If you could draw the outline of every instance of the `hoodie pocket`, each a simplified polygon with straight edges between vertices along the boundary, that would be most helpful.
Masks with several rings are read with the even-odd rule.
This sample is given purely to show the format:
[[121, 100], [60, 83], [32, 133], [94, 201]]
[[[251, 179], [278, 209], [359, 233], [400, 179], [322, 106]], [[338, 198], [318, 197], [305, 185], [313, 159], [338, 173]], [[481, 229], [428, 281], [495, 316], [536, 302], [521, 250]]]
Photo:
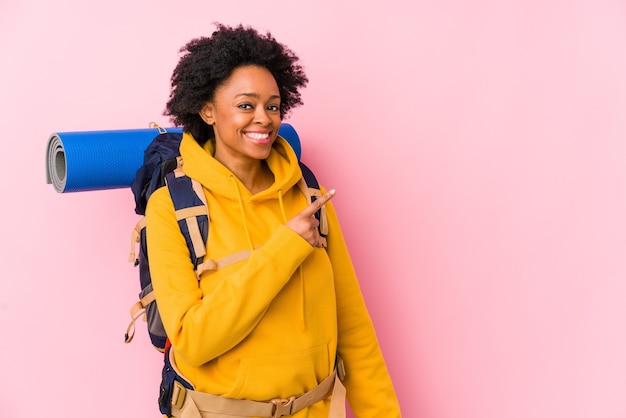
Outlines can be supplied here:
[[328, 344], [314, 348], [279, 356], [248, 357], [241, 360], [236, 380], [232, 390], [224, 396], [229, 397], [256, 400], [268, 400], [278, 397], [287, 398], [293, 395], [299, 395], [311, 389], [328, 376], [330, 368]]

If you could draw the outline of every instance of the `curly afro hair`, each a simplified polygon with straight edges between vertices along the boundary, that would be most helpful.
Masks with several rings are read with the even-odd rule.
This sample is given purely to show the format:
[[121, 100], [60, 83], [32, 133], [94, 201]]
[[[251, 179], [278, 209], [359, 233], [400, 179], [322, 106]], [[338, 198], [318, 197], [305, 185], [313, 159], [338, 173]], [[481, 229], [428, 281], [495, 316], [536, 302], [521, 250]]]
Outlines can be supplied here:
[[177, 126], [181, 126], [195, 138], [201, 145], [214, 137], [213, 128], [202, 120], [198, 113], [206, 103], [212, 101], [216, 90], [230, 75], [236, 68], [247, 65], [254, 65], [266, 68], [276, 80], [280, 93], [280, 114], [282, 119], [294, 107], [302, 104], [299, 89], [307, 84], [308, 80], [302, 67], [298, 62], [299, 58], [287, 47], [275, 40], [269, 32], [263, 35], [254, 29], [240, 25], [234, 28], [217, 23], [217, 28], [210, 37], [203, 37], [192, 40], [180, 50], [182, 55], [171, 77], [171, 90], [164, 114]]

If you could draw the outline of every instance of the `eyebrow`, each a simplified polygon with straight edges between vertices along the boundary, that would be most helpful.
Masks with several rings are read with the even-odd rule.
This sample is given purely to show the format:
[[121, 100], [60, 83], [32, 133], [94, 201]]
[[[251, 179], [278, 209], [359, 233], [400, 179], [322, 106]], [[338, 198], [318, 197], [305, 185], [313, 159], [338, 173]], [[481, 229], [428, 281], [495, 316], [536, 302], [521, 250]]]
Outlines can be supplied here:
[[[256, 93], [240, 93], [235, 96], [235, 98], [244, 97], [252, 97], [258, 99], [260, 98], [260, 95]], [[271, 97], [270, 95], [270, 100], [279, 99], [280, 99], [280, 95], [272, 95]]]

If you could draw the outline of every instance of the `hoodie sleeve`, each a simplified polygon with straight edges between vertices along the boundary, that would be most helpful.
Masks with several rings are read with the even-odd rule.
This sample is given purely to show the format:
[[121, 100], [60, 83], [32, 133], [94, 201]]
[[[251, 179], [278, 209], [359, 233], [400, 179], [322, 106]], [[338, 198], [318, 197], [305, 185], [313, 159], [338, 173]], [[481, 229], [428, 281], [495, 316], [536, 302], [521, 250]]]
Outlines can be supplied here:
[[395, 418], [401, 416], [400, 408], [375, 332], [373, 325], [365, 304], [334, 208], [329, 201], [326, 206], [329, 225], [328, 250], [334, 272], [337, 303], [338, 327], [338, 355], [344, 362], [346, 370], [345, 384], [350, 405], [356, 417], [361, 418], [378, 417]]
[[191, 366], [197, 367], [219, 356], [239, 343], [253, 330], [274, 298], [288, 281], [296, 269], [314, 249], [301, 237], [284, 225], [279, 226], [262, 248], [252, 253], [251, 257], [225, 276], [210, 293], [202, 295], [188, 249], [175, 217], [174, 208], [166, 188], [161, 188], [150, 197], [146, 213], [146, 233], [152, 281], [164, 328], [177, 353]]

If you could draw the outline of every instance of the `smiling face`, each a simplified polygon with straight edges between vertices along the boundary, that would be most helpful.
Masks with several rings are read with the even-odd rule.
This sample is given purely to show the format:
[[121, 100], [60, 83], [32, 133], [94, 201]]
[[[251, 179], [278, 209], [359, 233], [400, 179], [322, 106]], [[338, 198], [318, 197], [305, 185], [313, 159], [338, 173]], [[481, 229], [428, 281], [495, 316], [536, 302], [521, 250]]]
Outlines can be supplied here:
[[234, 70], [221, 86], [216, 89], [213, 100], [205, 104], [201, 111], [200, 115], [205, 122], [213, 126], [215, 135], [215, 158], [227, 167], [232, 168], [253, 164], [257, 164], [268, 157], [281, 124], [280, 105], [280, 96], [277, 84], [271, 73], [266, 68], [255, 66], [242, 66]]

